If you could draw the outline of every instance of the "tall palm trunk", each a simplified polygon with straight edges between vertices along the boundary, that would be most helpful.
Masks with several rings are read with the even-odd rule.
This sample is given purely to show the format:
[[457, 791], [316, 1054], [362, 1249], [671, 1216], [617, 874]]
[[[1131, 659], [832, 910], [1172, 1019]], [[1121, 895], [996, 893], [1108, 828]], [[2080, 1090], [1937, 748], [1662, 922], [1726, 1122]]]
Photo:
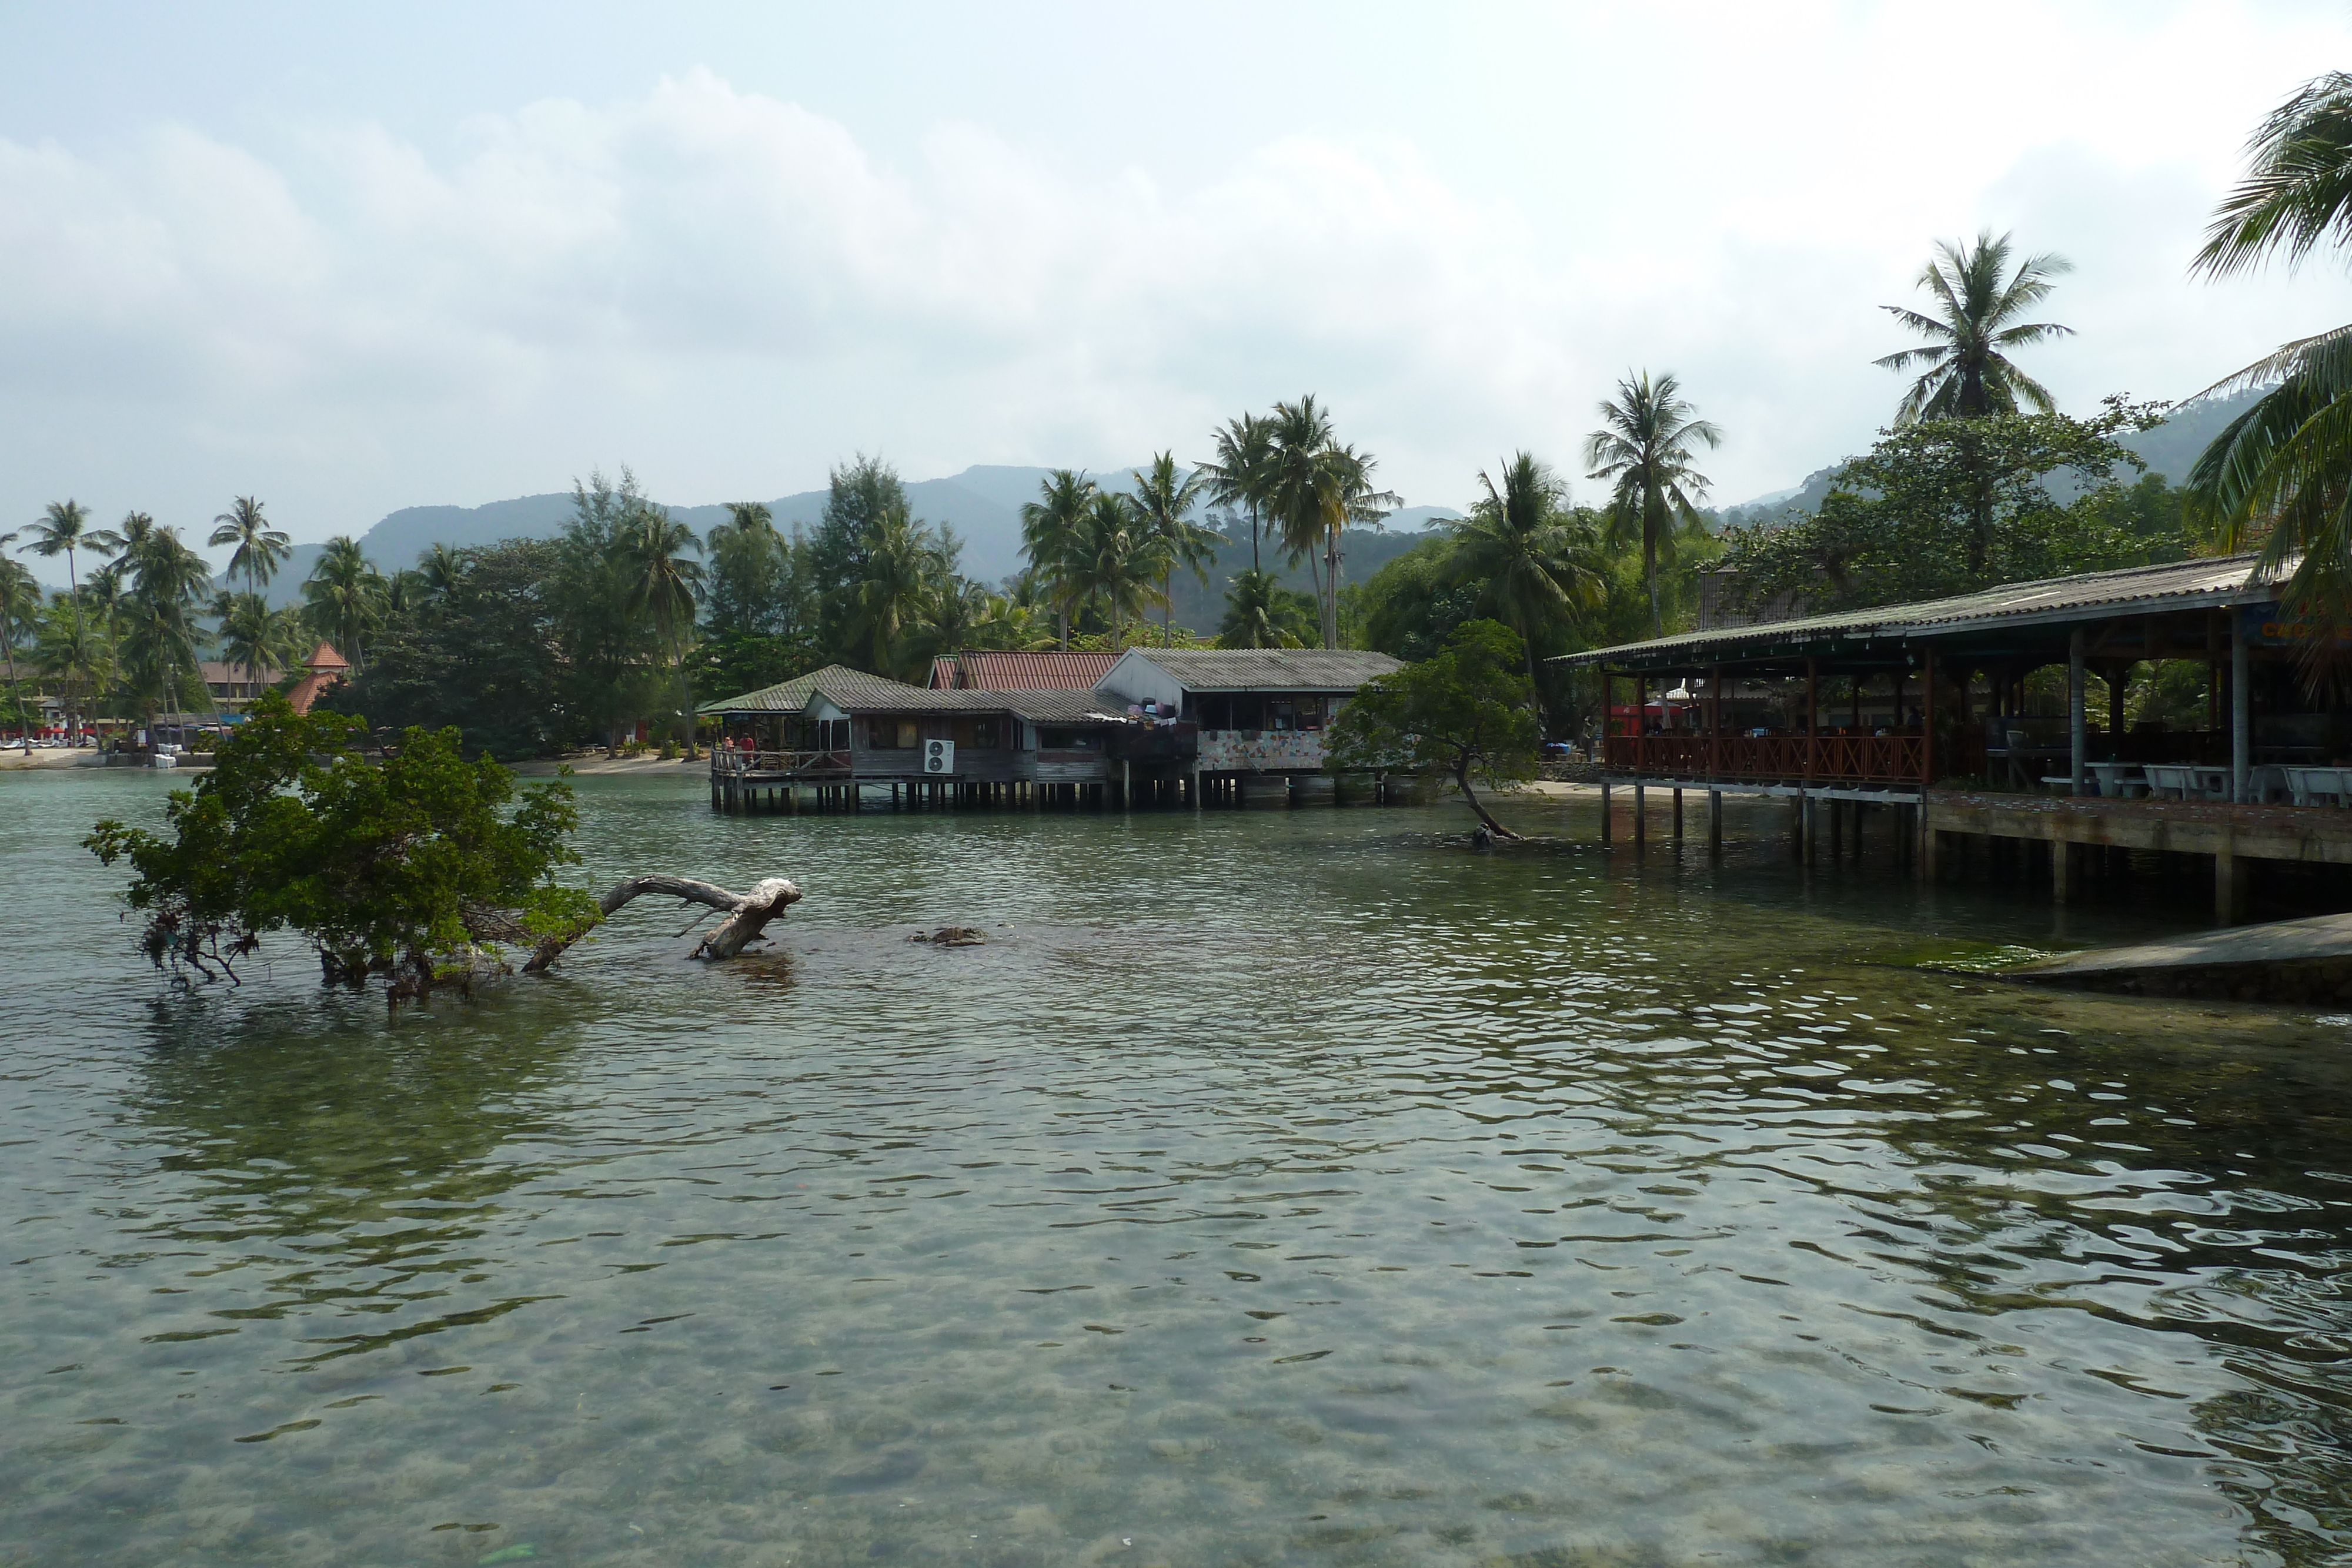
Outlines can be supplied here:
[[1336, 528], [1327, 533], [1326, 570], [1327, 596], [1324, 610], [1324, 644], [1327, 649], [1336, 649], [1338, 645], [1338, 612], [1337, 601], [1338, 581], [1340, 567], [1340, 530]]

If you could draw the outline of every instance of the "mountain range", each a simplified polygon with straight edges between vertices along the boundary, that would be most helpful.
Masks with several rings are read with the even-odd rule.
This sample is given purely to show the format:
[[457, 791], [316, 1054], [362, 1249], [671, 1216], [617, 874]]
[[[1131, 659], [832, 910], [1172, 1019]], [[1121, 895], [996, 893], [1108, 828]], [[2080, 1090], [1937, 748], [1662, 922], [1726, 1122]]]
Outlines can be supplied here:
[[[913, 515], [934, 525], [950, 525], [963, 543], [962, 570], [968, 577], [993, 584], [1021, 570], [1019, 507], [1036, 497], [1050, 469], [983, 464], [948, 477], [909, 482], [905, 487]], [[515, 538], [551, 538], [560, 533], [572, 512], [572, 495], [556, 491], [471, 507], [427, 506], [402, 508], [382, 518], [358, 538], [366, 556], [386, 573], [414, 565], [417, 556], [437, 542], [458, 547], [488, 545]], [[821, 519], [828, 491], [812, 489], [767, 501], [778, 528], [814, 528]], [[323, 546], [299, 545], [273, 580], [269, 595], [277, 603], [294, 601]], [[1460, 516], [1451, 508], [1425, 506], [1404, 508], [1387, 519], [1387, 531], [1417, 535], [1434, 520]], [[729, 517], [724, 504], [667, 507], [672, 516], [702, 534]], [[1129, 475], [1132, 468], [1108, 468], [1102, 475]]]

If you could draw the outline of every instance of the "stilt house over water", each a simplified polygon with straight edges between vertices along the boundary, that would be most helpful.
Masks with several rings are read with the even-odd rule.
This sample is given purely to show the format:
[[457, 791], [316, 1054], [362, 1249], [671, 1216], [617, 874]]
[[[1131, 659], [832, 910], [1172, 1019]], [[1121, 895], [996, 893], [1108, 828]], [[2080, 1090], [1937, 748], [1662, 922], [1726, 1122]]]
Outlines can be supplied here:
[[[2129, 850], [2210, 856], [2220, 917], [2238, 917], [2252, 859], [2352, 863], [2352, 714], [2310, 698], [2297, 664], [2316, 636], [2352, 644], [2352, 632], [2283, 621], [2276, 590], [2243, 554], [2018, 583], [1954, 598], [1715, 629], [1563, 656], [1553, 664], [1597, 670], [1611, 721], [1599, 747], [1605, 784], [1634, 789], [1636, 834], [1644, 831], [1640, 798], [1650, 788], [1672, 791], [1678, 833], [1685, 789], [1707, 791], [1710, 841], [1719, 847], [1723, 793], [1784, 795], [1793, 802], [1797, 839], [1810, 855], [1824, 811], [1833, 841], [1872, 807], [1896, 810], [1922, 866], [1933, 870], [1940, 841], [1963, 834], [2049, 845], [2053, 892], [2066, 899], [2079, 876]], [[2126, 718], [2136, 665], [2182, 660], [2202, 668], [2202, 720], [2189, 726]], [[2053, 667], [2064, 672], [2060, 701], [2036, 697]], [[2092, 711], [2089, 676], [2105, 684], [2105, 713]]]
[[[1362, 684], [1402, 666], [1387, 654], [1313, 650], [1202, 651], [1132, 648], [1120, 655], [968, 653], [935, 662], [928, 688], [838, 666], [701, 706], [726, 729], [712, 766], [713, 804], [721, 809], [800, 809], [806, 790], [819, 807], [855, 807], [867, 788], [887, 789], [892, 803], [1099, 803], [1215, 798], [1266, 803], [1297, 798], [1332, 800], [1334, 782], [1324, 772], [1323, 731], [1339, 706]], [[1038, 686], [1003, 688], [1004, 680], [1038, 680]], [[1045, 685], [1085, 676], [1088, 685]]]

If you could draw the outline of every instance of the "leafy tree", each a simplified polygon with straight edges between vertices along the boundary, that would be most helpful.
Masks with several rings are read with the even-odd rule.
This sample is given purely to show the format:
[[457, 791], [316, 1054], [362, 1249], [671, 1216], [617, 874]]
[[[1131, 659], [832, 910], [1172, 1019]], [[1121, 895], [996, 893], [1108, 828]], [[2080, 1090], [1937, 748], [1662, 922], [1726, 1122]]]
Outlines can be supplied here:
[[1135, 505], [1140, 509], [1143, 528], [1157, 542], [1164, 568], [1159, 596], [1163, 608], [1163, 645], [1172, 638], [1172, 588], [1174, 573], [1180, 568], [1192, 571], [1203, 587], [1207, 582], [1206, 567], [1213, 561], [1222, 536], [1190, 520], [1210, 484], [1209, 476], [1198, 471], [1180, 476], [1171, 452], [1161, 452], [1147, 470], [1133, 471]]
[[1294, 648], [1307, 646], [1315, 631], [1316, 602], [1308, 595], [1284, 586], [1270, 573], [1253, 569], [1235, 574], [1229, 585], [1216, 644], [1224, 648]]
[[699, 689], [733, 693], [752, 690], [788, 680], [824, 664], [816, 640], [820, 623], [809, 566], [810, 546], [796, 528], [789, 538], [776, 529], [769, 507], [760, 503], [730, 503], [730, 519], [711, 528], [706, 543], [710, 559], [703, 632], [688, 661], [693, 678]]
[[1087, 523], [1097, 488], [1081, 471], [1056, 469], [1042, 481], [1040, 500], [1022, 506], [1023, 549], [1031, 579], [1055, 610], [1059, 624], [1059, 646], [1068, 649], [1073, 608], [1083, 595], [1084, 554]]
[[1942, 243], [1916, 283], [1935, 301], [1933, 316], [1896, 306], [1883, 307], [1930, 343], [1876, 360], [1877, 366], [1898, 371], [1923, 369], [1898, 409], [1898, 422], [2018, 413], [2021, 403], [2043, 413], [2055, 412], [2049, 392], [2010, 361], [2005, 351], [2068, 335], [2073, 329], [2053, 323], [2026, 323], [2016, 319], [2049, 297], [2052, 278], [2072, 270], [2070, 262], [2049, 252], [2022, 259], [2011, 270], [2011, 235], [1994, 237], [1987, 228], [1973, 242]]
[[282, 696], [270, 693], [221, 748], [215, 771], [171, 797], [165, 834], [102, 820], [84, 842], [107, 865], [127, 860], [134, 876], [125, 898], [146, 919], [141, 942], [151, 961], [177, 978], [226, 977], [273, 931], [296, 930], [311, 943], [328, 982], [359, 986], [372, 974], [392, 977], [394, 998], [422, 995], [451, 975], [471, 977], [478, 951], [586, 927], [598, 917], [595, 901], [554, 881], [557, 869], [578, 860], [567, 842], [578, 819], [569, 786], [560, 780], [517, 790], [512, 774], [487, 756], [467, 763], [455, 729], [406, 731], [395, 756], [372, 766], [347, 749], [362, 720], [329, 712], [297, 716]]
[[312, 633], [331, 643], [356, 671], [365, 668], [365, 643], [384, 618], [387, 584], [379, 570], [366, 557], [357, 540], [347, 535], [329, 538], [304, 585], [305, 620]]
[[1364, 645], [1413, 663], [1434, 655], [1461, 623], [1477, 617], [1486, 584], [1471, 574], [1455, 570], [1454, 564], [1458, 541], [1451, 534], [1443, 534], [1419, 542], [1384, 566], [1361, 586], [1358, 598], [1358, 624]]
[[897, 470], [882, 459], [860, 455], [847, 466], [831, 470], [828, 497], [807, 554], [809, 587], [818, 611], [817, 645], [829, 655], [847, 654], [861, 640], [851, 623], [858, 620], [862, 588], [871, 576], [865, 550], [877, 523], [890, 513], [911, 516], [911, 506]]
[[[2179, 541], [2144, 532], [2152, 519], [2132, 509], [2161, 499], [2160, 493], [2122, 485], [2112, 475], [2142, 467], [2141, 460], [2114, 439], [2120, 431], [2147, 429], [2159, 418], [2157, 409], [2109, 398], [2099, 415], [2088, 421], [2054, 413], [1924, 420], [1885, 432], [1871, 452], [1843, 465], [1834, 488], [1815, 514], [1775, 528], [1754, 526], [1734, 530], [1726, 561], [1739, 571], [1751, 595], [1796, 591], [1818, 612], [1939, 597], [1993, 585], [2179, 557]], [[2092, 482], [2090, 492], [2063, 505], [2049, 493], [2049, 480], [2060, 474]]]
[[[2352, 324], [2294, 341], [2219, 384], [2212, 392], [2276, 383], [2220, 434], [2195, 463], [2187, 484], [2193, 507], [2227, 549], [2260, 546], [2259, 570], [2292, 569], [2284, 594], [2301, 614], [2335, 621], [2352, 605]], [[2251, 141], [2249, 174], [2220, 207], [2193, 269], [2219, 279], [2277, 256], [2297, 265], [2324, 244], [2352, 242], [2352, 76], [2337, 71], [2307, 82], [2266, 119]]]
[[1522, 672], [1526, 653], [1518, 635], [1497, 622], [1479, 619], [1462, 625], [1436, 655], [1367, 684], [1340, 709], [1330, 732], [1327, 765], [1333, 768], [1364, 768], [1449, 773], [1485, 827], [1499, 838], [1519, 837], [1495, 820], [1473, 789], [1473, 781], [1501, 790], [1535, 776], [1539, 760], [1540, 731], [1533, 706], [1533, 685]]
[[512, 758], [548, 755], [590, 734], [567, 706], [564, 624], [552, 598], [563, 564], [563, 546], [553, 540], [514, 539], [494, 546], [451, 549], [447, 589], [422, 596], [409, 611], [387, 622], [367, 667], [349, 683], [320, 696], [320, 706], [349, 714], [365, 714], [384, 729], [455, 727], [466, 749]]
[[625, 558], [625, 542], [649, 505], [631, 471], [624, 465], [617, 486], [599, 470], [574, 486], [573, 511], [562, 539], [551, 593], [564, 664], [564, 705], [587, 732], [603, 736], [609, 753], [616, 754], [625, 732], [656, 707], [663, 684], [659, 672], [665, 652], [654, 625], [633, 603], [637, 584]]
[[1722, 435], [1715, 424], [1696, 417], [1695, 408], [1681, 397], [1678, 379], [1669, 371], [1653, 381], [1646, 371], [1619, 382], [1618, 398], [1599, 404], [1604, 426], [1588, 435], [1584, 454], [1590, 477], [1615, 481], [1608, 524], [1612, 545], [1638, 538], [1642, 550], [1643, 577], [1651, 601], [1653, 636], [1664, 636], [1664, 620], [1658, 588], [1658, 565], [1674, 558], [1678, 536], [1705, 535], [1705, 524], [1696, 508], [1710, 482], [1693, 466], [1693, 444], [1719, 445]]
[[1595, 561], [1597, 540], [1568, 505], [1566, 486], [1549, 467], [1523, 450], [1503, 467], [1500, 486], [1484, 470], [1477, 477], [1485, 494], [1475, 503], [1468, 517], [1456, 528], [1448, 568], [1457, 582], [1476, 583], [1481, 611], [1517, 630], [1525, 654], [1530, 691], [1539, 694], [1534, 650], [1537, 638], [1601, 603], [1604, 591]]

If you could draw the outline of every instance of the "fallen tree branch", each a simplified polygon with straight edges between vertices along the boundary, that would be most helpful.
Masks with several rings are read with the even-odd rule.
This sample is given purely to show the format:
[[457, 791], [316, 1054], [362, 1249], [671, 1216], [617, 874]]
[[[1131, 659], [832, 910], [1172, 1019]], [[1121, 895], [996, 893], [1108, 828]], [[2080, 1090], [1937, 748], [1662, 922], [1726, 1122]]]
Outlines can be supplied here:
[[[657, 873], [626, 879], [597, 899], [600, 918], [607, 918], [642, 894], [671, 896], [723, 911], [727, 917], [702, 936], [691, 956], [716, 960], [732, 957], [761, 936], [766, 925], [803, 895], [792, 881], [779, 877], [765, 879], [740, 894], [693, 879]], [[577, 932], [541, 938], [523, 972], [540, 974], [587, 931], [585, 927]]]

